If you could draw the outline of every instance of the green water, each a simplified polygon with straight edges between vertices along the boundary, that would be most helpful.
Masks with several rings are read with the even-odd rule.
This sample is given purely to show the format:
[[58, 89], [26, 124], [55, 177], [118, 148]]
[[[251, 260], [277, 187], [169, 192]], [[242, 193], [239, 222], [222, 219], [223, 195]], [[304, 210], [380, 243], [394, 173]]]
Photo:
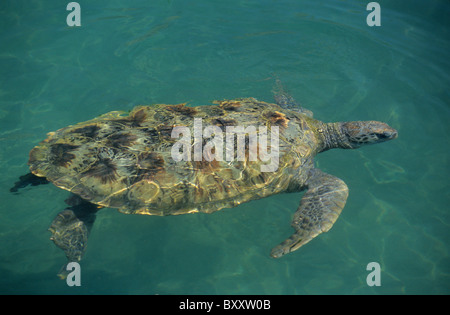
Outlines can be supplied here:
[[[381, 27], [369, 27], [366, 23], [368, 1], [226, 0], [81, 1], [81, 27], [67, 27], [65, 1], [16, 1], [0, 1], [0, 208], [0, 293], [5, 294], [307, 294], [450, 294], [449, 134], [450, 100], [449, 86], [450, 6], [449, 1], [381, 1]], [[323, 121], [384, 120], [399, 131], [399, 138], [390, 142], [357, 150], [332, 150], [317, 156], [316, 163], [322, 170], [344, 179], [350, 190], [348, 201], [339, 219], [329, 232], [321, 235], [298, 251], [278, 259], [269, 258], [270, 249], [291, 234], [290, 219], [298, 206], [302, 193], [280, 195], [214, 213], [166, 217], [123, 215], [110, 208], [100, 211], [90, 237], [87, 251], [81, 265], [81, 287], [70, 287], [55, 276], [65, 260], [64, 253], [53, 245], [47, 230], [53, 217], [64, 208], [68, 193], [51, 185], [23, 189], [19, 194], [10, 194], [9, 189], [19, 176], [27, 173], [28, 150], [46, 137], [46, 133], [112, 110], [127, 110], [138, 104], [187, 102], [192, 105], [210, 104], [211, 100], [252, 96], [270, 102], [275, 73], [296, 99]], [[368, 262], [378, 262], [381, 267], [381, 287], [369, 287], [366, 283]]]

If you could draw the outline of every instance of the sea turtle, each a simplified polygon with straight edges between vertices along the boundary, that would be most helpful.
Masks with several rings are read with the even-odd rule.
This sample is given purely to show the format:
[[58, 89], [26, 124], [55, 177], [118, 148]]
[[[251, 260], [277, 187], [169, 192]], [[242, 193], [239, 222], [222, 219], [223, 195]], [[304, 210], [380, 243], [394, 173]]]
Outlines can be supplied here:
[[[35, 185], [48, 181], [73, 194], [66, 201], [69, 206], [57, 215], [50, 227], [53, 242], [65, 252], [68, 262], [79, 261], [85, 252], [88, 236], [99, 208], [116, 208], [124, 214], [173, 215], [199, 212], [208, 213], [236, 206], [242, 203], [280, 193], [306, 191], [292, 220], [294, 234], [271, 250], [271, 256], [277, 258], [296, 250], [321, 233], [329, 230], [337, 219], [346, 202], [349, 190], [343, 181], [314, 167], [313, 159], [316, 154], [334, 148], [354, 149], [363, 145], [383, 142], [397, 137], [397, 131], [383, 122], [363, 121], [324, 123], [313, 118], [311, 112], [299, 106], [277, 81], [275, 96], [276, 104], [250, 98], [216, 101], [214, 105], [190, 107], [185, 104], [172, 105], [158, 104], [150, 106], [138, 106], [129, 112], [110, 112], [88, 121], [69, 126], [49, 133], [47, 138], [31, 150], [28, 163], [32, 173], [22, 177], [11, 190], [14, 191], [29, 184]], [[265, 148], [251, 139], [268, 139], [269, 132], [276, 135]], [[264, 169], [269, 163], [269, 152], [274, 153], [272, 167]], [[191, 129], [200, 122], [202, 136]], [[232, 130], [239, 131], [228, 138]], [[239, 155], [239, 136], [242, 141]], [[60, 275], [64, 277], [64, 267]]]

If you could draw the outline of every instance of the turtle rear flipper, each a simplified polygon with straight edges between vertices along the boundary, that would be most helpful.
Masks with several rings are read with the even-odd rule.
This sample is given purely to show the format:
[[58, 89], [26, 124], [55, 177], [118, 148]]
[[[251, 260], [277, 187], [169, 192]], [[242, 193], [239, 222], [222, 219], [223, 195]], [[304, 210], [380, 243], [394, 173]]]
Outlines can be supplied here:
[[277, 258], [296, 250], [307, 243], [320, 234], [329, 230], [337, 219], [345, 205], [348, 194], [348, 187], [343, 181], [336, 177], [322, 172], [318, 169], [314, 169], [310, 178], [307, 182], [308, 190], [304, 195], [298, 209], [294, 215], [292, 226], [295, 230], [294, 234], [276, 247], [272, 249], [271, 256]]
[[[73, 198], [69, 198], [72, 205], [59, 213], [52, 222], [49, 230], [52, 234], [51, 239], [55, 244], [57, 246], [63, 250], [69, 262], [79, 262], [81, 259], [86, 249], [88, 237], [93, 224], [95, 220], [98, 207], [77, 197], [80, 201], [74, 202]], [[67, 275], [66, 269], [67, 263], [61, 269], [58, 275], [63, 280]]]
[[12, 188], [10, 188], [10, 192], [16, 193], [21, 188], [23, 188], [29, 185], [34, 186], [36, 186], [42, 184], [47, 184], [50, 182], [44, 177], [40, 177], [30, 173], [27, 174], [19, 177], [19, 181], [16, 182]]

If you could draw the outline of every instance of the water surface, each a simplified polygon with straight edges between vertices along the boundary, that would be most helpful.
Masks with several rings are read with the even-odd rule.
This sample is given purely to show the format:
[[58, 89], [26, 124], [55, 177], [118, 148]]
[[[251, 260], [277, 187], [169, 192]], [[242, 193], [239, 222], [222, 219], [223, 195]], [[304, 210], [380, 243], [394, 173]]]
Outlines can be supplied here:
[[[449, 134], [450, 102], [449, 84], [450, 4], [446, 1], [380, 1], [382, 23], [380, 27], [367, 27], [365, 1], [230, 0], [226, 1], [138, 0], [81, 2], [81, 27], [67, 27], [65, 4], [60, 1], [1, 1], [0, 3], [0, 274], [0, 294], [395, 294], [450, 294]], [[251, 97], [271, 102], [274, 75], [278, 76], [296, 99], [322, 121], [383, 120], [399, 130], [399, 138], [388, 143], [354, 150], [335, 150], [322, 153], [316, 160], [317, 167], [344, 180], [351, 189], [347, 205], [333, 228], [296, 252], [276, 260], [269, 257], [270, 249], [291, 234], [290, 220], [299, 203], [302, 193], [274, 196], [215, 213], [167, 217], [124, 215], [110, 209], [99, 211], [82, 265], [82, 287], [69, 287], [55, 275], [65, 260], [64, 254], [49, 241], [50, 234], [47, 230], [53, 217], [63, 209], [68, 193], [51, 185], [27, 188], [15, 195], [8, 191], [19, 176], [27, 173], [28, 150], [46, 137], [46, 133], [112, 110], [128, 110], [139, 104], [187, 102], [191, 105], [206, 105], [217, 99]], [[381, 265], [381, 287], [370, 287], [366, 285], [367, 263], [375, 261]]]

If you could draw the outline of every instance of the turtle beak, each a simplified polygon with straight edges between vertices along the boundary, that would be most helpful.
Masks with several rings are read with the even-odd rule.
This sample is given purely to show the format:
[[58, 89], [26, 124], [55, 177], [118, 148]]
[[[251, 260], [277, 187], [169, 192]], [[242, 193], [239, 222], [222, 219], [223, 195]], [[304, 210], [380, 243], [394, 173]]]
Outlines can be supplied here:
[[390, 140], [395, 139], [398, 137], [398, 133], [396, 129], [390, 128], [390, 130], [387, 130], [382, 133], [382, 137], [386, 140]]

